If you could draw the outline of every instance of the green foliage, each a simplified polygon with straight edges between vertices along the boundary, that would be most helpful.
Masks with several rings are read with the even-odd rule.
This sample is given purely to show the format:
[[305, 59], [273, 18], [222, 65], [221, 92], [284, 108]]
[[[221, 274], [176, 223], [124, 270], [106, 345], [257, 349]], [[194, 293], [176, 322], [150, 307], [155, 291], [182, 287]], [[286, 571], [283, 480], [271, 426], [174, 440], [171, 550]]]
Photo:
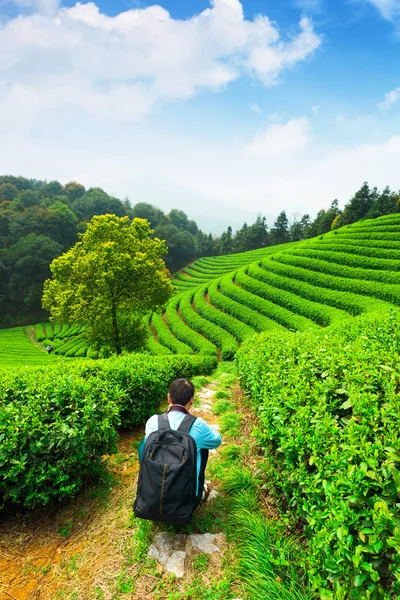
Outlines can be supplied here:
[[244, 290], [256, 296], [256, 301], [258, 301], [258, 295], [266, 301], [263, 303], [264, 313], [289, 329], [300, 330], [308, 329], [313, 326], [312, 320], [317, 324], [326, 326], [331, 322], [323, 307], [297, 297], [296, 295], [278, 290], [271, 286], [251, 277], [247, 273], [247, 268], [242, 268], [236, 272], [235, 279], [236, 283]]
[[176, 378], [210, 373], [217, 365], [216, 357], [151, 357], [147, 355], [132, 355], [103, 361], [62, 363], [49, 368], [25, 370], [2, 371], [0, 381], [0, 509], [9, 501], [31, 507], [74, 495], [87, 476], [95, 477], [99, 470], [102, 456], [113, 449], [117, 437], [116, 426], [120, 424], [125, 427], [141, 424], [158, 409], [160, 404], [166, 397], [169, 383]]
[[222, 360], [232, 360], [238, 347], [236, 340], [231, 334], [198, 314], [196, 310], [196, 306], [192, 305], [194, 292], [189, 292], [182, 296], [180, 300], [180, 309], [183, 317], [189, 326], [198, 331], [214, 343], [221, 351]]
[[171, 329], [177, 338], [182, 342], [188, 345], [199, 354], [208, 355], [216, 355], [216, 348], [213, 344], [189, 327], [188, 327], [179, 313], [180, 296], [177, 296], [170, 301], [166, 310], [166, 318]]
[[287, 334], [284, 338], [275, 334], [263, 334], [242, 346], [238, 353], [238, 363], [241, 381], [259, 417], [259, 442], [269, 458], [263, 463], [275, 494], [282, 495], [306, 526], [305, 531], [309, 540], [309, 578], [322, 597], [353, 600], [391, 598], [390, 588], [397, 594], [400, 582], [398, 511], [399, 467], [400, 460], [398, 396], [400, 381], [400, 322], [398, 313], [361, 317], [331, 331], [329, 335], [323, 333]]
[[172, 333], [168, 326], [165, 322], [160, 314], [154, 313], [151, 318], [151, 322], [155, 332], [161, 344], [172, 351], [173, 353], [182, 354], [193, 354], [193, 349], [176, 338]]
[[98, 470], [102, 454], [112, 450], [116, 439], [115, 427], [118, 421], [117, 391], [103, 386], [93, 378], [87, 380], [63, 367], [2, 374], [0, 386], [0, 437], [2, 441], [0, 452], [0, 509], [6, 502], [15, 502], [29, 507], [46, 504], [53, 500], [60, 500], [76, 493], [86, 476], [94, 476]]
[[31, 342], [27, 336], [25, 327], [19, 327], [8, 329], [0, 329], [0, 367], [18, 368], [19, 367], [52, 364], [58, 360], [53, 354], [49, 355]]

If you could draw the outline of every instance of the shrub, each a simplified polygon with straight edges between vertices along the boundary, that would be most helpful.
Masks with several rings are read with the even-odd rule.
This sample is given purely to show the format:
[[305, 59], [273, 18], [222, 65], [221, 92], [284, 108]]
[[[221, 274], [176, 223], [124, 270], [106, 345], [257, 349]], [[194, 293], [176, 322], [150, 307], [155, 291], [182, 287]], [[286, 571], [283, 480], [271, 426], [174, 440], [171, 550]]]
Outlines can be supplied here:
[[189, 327], [188, 326], [181, 317], [178, 311], [182, 296], [179, 296], [172, 299], [167, 306], [165, 314], [169, 325], [177, 338], [184, 343], [188, 345], [196, 352], [205, 355], [212, 355], [216, 354], [216, 347], [209, 341]]
[[325, 304], [325, 310], [331, 321], [334, 322], [343, 318], [348, 313], [353, 315], [357, 315], [361, 313], [364, 308], [360, 305], [358, 296], [353, 302], [351, 295], [342, 292], [330, 290], [306, 283], [297, 278], [296, 268], [281, 265], [276, 261], [265, 261], [261, 267], [255, 263], [250, 266], [248, 272], [253, 278], [269, 283], [279, 290], [282, 289], [291, 292], [297, 296], [316, 302]]
[[86, 476], [96, 474], [101, 455], [113, 449], [116, 439], [115, 427], [118, 422], [117, 392], [100, 384], [94, 378], [86, 381], [66, 368], [62, 368], [32, 369], [16, 375], [2, 373], [0, 388], [0, 437], [1, 441], [0, 458], [0, 509], [7, 502], [14, 502], [29, 507], [48, 504], [51, 500], [60, 500], [76, 493]]
[[[400, 304], [400, 285], [383, 284], [376, 281], [372, 281], [365, 279], [353, 279], [340, 274], [345, 275], [345, 269], [351, 269], [354, 273], [354, 277], [360, 273], [355, 273], [356, 269], [352, 269], [348, 267], [341, 267], [338, 265], [331, 265], [325, 261], [320, 261], [306, 257], [293, 255], [286, 253], [282, 253], [273, 257], [273, 260], [285, 264], [301, 268], [302, 275], [305, 279], [314, 283], [319, 286], [343, 291], [347, 291], [362, 295], [375, 297], [396, 304]], [[383, 273], [390, 279], [391, 273]]]
[[86, 476], [95, 476], [98, 472], [101, 456], [113, 450], [117, 436], [115, 428], [119, 424], [126, 427], [141, 424], [158, 409], [161, 401], [166, 398], [168, 385], [173, 379], [211, 373], [217, 365], [216, 357], [151, 357], [147, 355], [132, 355], [105, 360], [58, 363], [56, 367], [24, 369], [0, 373], [0, 509], [8, 502], [15, 502], [30, 507], [42, 505], [74, 495], [80, 487]]
[[322, 598], [361, 600], [393, 597], [388, 588], [397, 594], [400, 590], [400, 545], [398, 511], [398, 492], [400, 484], [400, 453], [398, 392], [400, 384], [400, 322], [398, 313], [360, 317], [326, 333], [287, 334], [284, 338], [275, 334], [261, 335], [244, 344], [237, 354], [241, 381], [259, 418], [258, 440], [268, 458], [263, 464], [276, 496], [284, 497], [291, 508], [305, 524], [305, 533], [309, 539], [308, 566], [310, 579]]
[[[345, 265], [349, 267], [354, 267], [357, 271], [367, 269], [369, 274], [366, 278], [374, 279], [379, 275], [378, 281], [400, 283], [400, 276], [398, 272], [400, 269], [400, 260], [389, 259], [380, 257], [379, 251], [376, 256], [372, 257], [361, 254], [354, 256], [341, 248], [336, 247], [330, 248], [322, 247], [316, 244], [291, 251], [295, 254], [321, 260], [340, 265]], [[387, 278], [385, 271], [391, 271], [391, 275], [393, 281]], [[364, 278], [359, 275], [358, 278]], [[383, 273], [379, 273], [380, 269]]]
[[216, 307], [232, 316], [236, 319], [245, 323], [259, 332], [272, 329], [279, 328], [279, 324], [275, 322], [254, 310], [229, 297], [221, 292], [220, 286], [224, 285], [224, 291], [232, 285], [233, 285], [231, 279], [225, 282], [226, 276], [220, 280], [217, 280], [216, 285], [212, 284], [209, 288], [209, 295], [212, 302]]
[[[211, 297], [213, 293], [218, 293], [218, 282], [210, 284], [208, 288], [201, 288], [196, 291], [194, 298], [196, 309], [200, 315], [224, 329], [233, 335], [240, 343], [255, 333], [255, 329], [230, 315], [218, 309], [211, 304]], [[207, 302], [205, 296], [208, 292], [210, 302]]]
[[[230, 333], [199, 315], [195, 310], [196, 306], [192, 304], [194, 293], [193, 291], [190, 295], [186, 294], [182, 297], [180, 304], [180, 308], [183, 317], [190, 327], [204, 335], [207, 339], [212, 341], [221, 351], [222, 360], [232, 360], [238, 347], [236, 340]], [[201, 288], [202, 293], [204, 299], [204, 288]]]
[[168, 348], [173, 352], [179, 354], [193, 354], [193, 349], [189, 346], [178, 340], [172, 333], [160, 314], [154, 313], [151, 320], [152, 324], [157, 335], [162, 345]]
[[[298, 330], [309, 328], [312, 324], [309, 319], [320, 325], [325, 326], [329, 325], [331, 321], [328, 309], [322, 305], [310, 302], [294, 294], [277, 289], [270, 284], [263, 282], [247, 273], [248, 268], [239, 270], [236, 274], [236, 281], [242, 288], [269, 301], [267, 305], [271, 310], [267, 311], [279, 322], [284, 326]], [[269, 302], [273, 303], [272, 307]]]
[[42, 324], [39, 324], [35, 325], [35, 335], [38, 342], [43, 342], [46, 338], [46, 334], [44, 330], [44, 328]]

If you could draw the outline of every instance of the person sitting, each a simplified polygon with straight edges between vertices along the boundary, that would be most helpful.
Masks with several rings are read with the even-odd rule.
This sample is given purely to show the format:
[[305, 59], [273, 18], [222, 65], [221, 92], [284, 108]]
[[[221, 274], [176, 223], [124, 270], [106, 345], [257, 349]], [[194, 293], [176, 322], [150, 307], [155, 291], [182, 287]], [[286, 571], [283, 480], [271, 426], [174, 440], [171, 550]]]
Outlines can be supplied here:
[[[209, 490], [205, 484], [205, 470], [210, 449], [217, 448], [222, 442], [220, 434], [199, 417], [194, 417], [189, 413], [194, 401], [194, 386], [189, 380], [181, 378], [172, 382], [168, 389], [168, 412], [162, 415], [153, 415], [146, 423], [144, 440], [139, 448], [139, 459], [142, 467], [139, 476], [137, 497], [135, 503], [135, 515], [141, 518], [183, 524], [190, 522], [192, 514], [202, 500], [207, 498]], [[197, 478], [193, 486], [195, 492], [192, 497], [192, 484], [185, 479], [189, 476]], [[195, 469], [190, 469], [192, 455], [195, 462]]]

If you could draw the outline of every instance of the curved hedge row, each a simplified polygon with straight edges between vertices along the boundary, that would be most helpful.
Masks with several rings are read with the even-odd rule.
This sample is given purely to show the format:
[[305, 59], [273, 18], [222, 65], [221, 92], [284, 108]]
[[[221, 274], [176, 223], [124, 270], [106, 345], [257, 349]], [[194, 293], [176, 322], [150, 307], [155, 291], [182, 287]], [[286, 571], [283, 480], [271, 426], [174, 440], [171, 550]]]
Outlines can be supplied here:
[[287, 264], [282, 264], [277, 261], [264, 261], [261, 267], [255, 263], [249, 267], [249, 273], [254, 278], [267, 282], [271, 282], [276, 288], [283, 289], [312, 301], [324, 303], [327, 309], [330, 307], [336, 309], [336, 314], [331, 312], [332, 320], [340, 319], [347, 313], [353, 316], [357, 316], [370, 307], [370, 301], [360, 296], [347, 292], [343, 292], [325, 287], [319, 287], [317, 279], [313, 273]]
[[400, 248], [400, 242], [381, 242], [382, 245], [377, 245], [369, 240], [354, 240], [351, 238], [341, 238], [339, 239], [331, 237], [323, 240], [318, 243], [309, 243], [306, 248], [311, 248], [314, 250], [321, 250], [344, 251], [345, 248], [346, 253], [369, 256], [379, 258], [398, 259]]
[[72, 496], [81, 486], [87, 476], [97, 477], [102, 455], [114, 451], [117, 438], [116, 427], [120, 424], [127, 427], [143, 424], [147, 418], [158, 410], [161, 401], [166, 398], [168, 385], [173, 379], [209, 373], [218, 365], [215, 357], [151, 357], [147, 355], [134, 355], [93, 362], [55, 363], [55, 367], [25, 369], [1, 372], [0, 387], [0, 509], [11, 502], [33, 507]]
[[[274, 320], [285, 328], [291, 328], [297, 330], [302, 330], [314, 327], [314, 323], [287, 310], [265, 299], [258, 296], [235, 284], [231, 275], [229, 279], [224, 277], [221, 281], [221, 290], [228, 296], [238, 301], [242, 304], [266, 316], [270, 319]], [[248, 278], [257, 285], [257, 281], [246, 276], [243, 270], [236, 271], [236, 280], [238, 284], [247, 283]]]
[[[334, 249], [319, 248], [316, 244], [310, 247], [294, 250], [291, 254], [309, 257], [315, 259], [315, 252], [319, 253], [317, 258], [334, 264], [345, 265], [352, 268], [355, 267], [360, 274], [364, 269], [369, 271], [362, 276], [357, 276], [360, 278], [376, 279], [385, 283], [390, 283], [390, 278], [394, 276], [395, 282], [400, 282], [400, 273], [396, 273], [400, 270], [400, 260], [395, 260], [383, 258], [374, 258], [364, 255], [360, 255], [354, 256], [350, 253], [344, 252], [342, 248], [332, 248]], [[389, 269], [391, 272], [390, 276], [384, 272]], [[350, 274], [351, 277], [357, 277]], [[382, 273], [378, 273], [380, 269]], [[379, 277], [375, 277], [379, 274]]]
[[199, 315], [196, 311], [192, 303], [193, 301], [194, 292], [183, 296], [180, 303], [180, 309], [185, 322], [192, 328], [203, 335], [209, 340], [213, 342], [221, 351], [221, 356], [223, 360], [232, 360], [238, 348], [238, 345], [235, 338], [230, 333]]
[[[359, 271], [348, 267], [341, 268], [339, 265], [331, 265], [325, 261], [310, 258], [286, 253], [282, 253], [273, 258], [279, 262], [301, 267], [306, 270], [311, 270], [317, 284], [322, 286], [374, 297], [398, 304], [400, 303], [400, 285], [383, 284], [377, 281], [372, 281], [365, 279], [352, 279], [348, 273], [349, 268], [353, 271]], [[389, 280], [390, 278], [390, 273], [384, 273]], [[345, 272], [344, 277], [339, 274]], [[330, 270], [327, 273], [326, 269]]]
[[[236, 280], [242, 288], [267, 300], [268, 300], [281, 307], [286, 311], [293, 313], [293, 318], [296, 319], [296, 315], [306, 317], [306, 321], [300, 320], [291, 320], [291, 327], [299, 331], [299, 324], [302, 329], [310, 327], [309, 319], [320, 326], [328, 326], [331, 322], [331, 316], [329, 311], [329, 307], [310, 301], [290, 292], [285, 291], [270, 284], [262, 281], [258, 278], [253, 278], [250, 269], [246, 267], [247, 273], [241, 270], [236, 273]], [[281, 319], [287, 320], [287, 313], [282, 312]], [[284, 325], [283, 321], [279, 321]]]
[[399, 388], [400, 321], [397, 313], [390, 315], [360, 317], [325, 335], [317, 334], [261, 335], [244, 344], [237, 354], [241, 383], [248, 394], [259, 421], [258, 440], [267, 457], [260, 465], [278, 498], [284, 495], [289, 506], [303, 522], [308, 540], [308, 575], [320, 598], [343, 600], [387, 600], [395, 598], [400, 592], [400, 541], [398, 504], [400, 484]]
[[[223, 294], [219, 288], [220, 281], [218, 280], [209, 285], [208, 292], [209, 298], [213, 305], [222, 312], [234, 319], [234, 322], [241, 322], [246, 325], [249, 326], [257, 332], [279, 328], [282, 326], [251, 309], [230, 298]], [[232, 330], [229, 331], [233, 334]]]
[[[245, 323], [226, 313], [218, 309], [210, 303], [213, 295], [218, 293], [218, 282], [213, 282], [207, 287], [198, 289], [195, 293], [194, 298], [195, 307], [198, 313], [208, 320], [214, 323], [234, 336], [240, 343], [254, 334], [256, 330]], [[208, 291], [209, 302], [206, 300], [205, 295]]]
[[166, 318], [171, 329], [178, 339], [191, 347], [196, 352], [203, 355], [216, 355], [216, 346], [187, 325], [178, 313], [180, 301], [187, 295], [185, 294], [178, 297], [173, 298], [169, 303], [166, 309]]
[[156, 313], [153, 313], [151, 320], [153, 326], [160, 343], [168, 348], [173, 352], [177, 354], [193, 354], [193, 349], [189, 346], [176, 338], [172, 333], [160, 314]]

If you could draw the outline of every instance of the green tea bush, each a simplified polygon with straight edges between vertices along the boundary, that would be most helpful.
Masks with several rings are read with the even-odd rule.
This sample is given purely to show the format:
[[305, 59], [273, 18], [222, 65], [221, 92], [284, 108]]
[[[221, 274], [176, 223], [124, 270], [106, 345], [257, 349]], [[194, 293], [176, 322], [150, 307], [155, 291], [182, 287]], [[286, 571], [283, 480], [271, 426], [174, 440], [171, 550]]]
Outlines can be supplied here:
[[[230, 274], [221, 279], [220, 286], [223, 293], [235, 300], [248, 307], [275, 321], [284, 327], [299, 330], [307, 329], [314, 326], [312, 322], [287, 310], [282, 308], [271, 302], [261, 297], [254, 294], [239, 286], [248, 278], [241, 269], [234, 274]], [[239, 285], [235, 285], [233, 278], [235, 279]], [[256, 285], [258, 281], [252, 280]]]
[[160, 314], [154, 313], [151, 320], [153, 326], [157, 336], [161, 344], [169, 349], [174, 353], [179, 354], [193, 354], [193, 349], [189, 346], [178, 340], [172, 333]]
[[[257, 278], [253, 278], [247, 268], [239, 270], [236, 274], [236, 280], [242, 288], [267, 300], [278, 306], [278, 310], [274, 305], [272, 308], [276, 316], [276, 320], [285, 326], [298, 330], [309, 328], [311, 324], [309, 319], [322, 326], [326, 326], [330, 324], [331, 320], [329, 310], [325, 306], [311, 302], [292, 293], [278, 289], [269, 283], [262, 282]], [[288, 311], [293, 314], [287, 314]], [[306, 317], [306, 320], [301, 317]]]
[[83, 378], [93, 378], [112, 389], [117, 390], [121, 425], [125, 427], [131, 427], [144, 423], [146, 419], [157, 411], [162, 400], [166, 398], [169, 383], [175, 379], [182, 377], [190, 378], [199, 375], [208, 375], [217, 365], [217, 357], [201, 356], [163, 356], [151, 357], [145, 353], [112, 358], [84, 364], [75, 367]]
[[[218, 309], [211, 304], [211, 297], [212, 293], [211, 289], [215, 290], [215, 293], [218, 293], [218, 283], [216, 282], [211, 284], [206, 288], [202, 287], [195, 292], [194, 299], [197, 312], [205, 318], [232, 334], [240, 343], [255, 333], [255, 329], [230, 315]], [[210, 302], [207, 302], [205, 296], [208, 292]]]
[[35, 335], [38, 342], [44, 342], [42, 341], [46, 339], [46, 333], [42, 324], [39, 324], [35, 325]]
[[359, 315], [363, 310], [363, 301], [366, 305], [365, 299], [354, 296], [354, 301], [352, 302], [351, 294], [331, 290], [307, 283], [296, 278], [296, 268], [281, 265], [276, 261], [264, 261], [261, 267], [256, 263], [251, 264], [247, 272], [251, 277], [272, 285], [279, 290], [285, 290], [291, 292], [297, 296], [303, 298], [316, 302], [324, 304], [326, 313], [329, 317], [332, 323], [343, 319], [349, 313], [353, 315]]
[[117, 399], [118, 391], [103, 385], [93, 378], [85, 380], [66, 367], [54, 368], [33, 369], [16, 374], [2, 373], [0, 387], [0, 510], [7, 502], [17, 503], [29, 507], [48, 504], [51, 500], [59, 500], [74, 495], [82, 484], [86, 476], [94, 476], [98, 468], [101, 455], [113, 449], [116, 439], [116, 426], [119, 421]]
[[400, 538], [399, 501], [400, 479], [399, 393], [400, 387], [400, 325], [399, 312], [362, 316], [326, 333], [287, 334], [284, 338], [273, 333], [263, 334], [243, 344], [237, 355], [241, 384], [246, 391], [259, 419], [258, 440], [265, 453], [264, 467], [275, 494], [284, 499], [305, 525], [305, 532], [309, 540], [308, 555], [308, 569], [310, 580], [322, 599], [376, 600], [394, 598], [400, 591]]
[[216, 349], [215, 345], [189, 327], [184, 321], [182, 317], [179, 313], [179, 305], [183, 296], [179, 296], [172, 299], [167, 306], [165, 314], [171, 329], [177, 338], [182, 342], [188, 345], [197, 353], [205, 355], [216, 355]]
[[400, 243], [395, 243], [396, 245], [389, 249], [386, 242], [384, 247], [377, 247], [371, 244], [371, 240], [364, 243], [361, 241], [355, 241], [350, 238], [335, 240], [331, 237], [317, 244], [308, 244], [307, 249], [313, 248], [311, 249], [318, 251], [322, 251], [345, 252], [346, 254], [361, 255], [381, 259], [393, 259], [398, 260], [400, 247]]
[[207, 339], [212, 341], [221, 351], [221, 356], [223, 360], [232, 360], [238, 347], [237, 341], [234, 336], [217, 325], [211, 322], [200, 315], [197, 312], [196, 306], [192, 304], [194, 293], [193, 291], [192, 293], [184, 295], [180, 303], [180, 309], [184, 318], [188, 325], [205, 336]]
[[[286, 253], [282, 253], [271, 258], [271, 262], [276, 261], [282, 264], [300, 267], [298, 271], [306, 281], [311, 281], [319, 286], [342, 291], [348, 291], [357, 294], [373, 297], [396, 304], [400, 304], [400, 285], [383, 284], [376, 281], [372, 281], [365, 279], [354, 279], [345, 276], [341, 277], [340, 273], [345, 274], [345, 269], [358, 270], [347, 267], [340, 267], [340, 265], [331, 265], [325, 261], [320, 261], [306, 257], [293, 255]], [[336, 275], [326, 273], [324, 269], [335, 271]], [[393, 273], [383, 273], [390, 279]], [[368, 274], [373, 271], [367, 271]]]
[[225, 277], [220, 280], [217, 280], [216, 284], [211, 284], [209, 287], [209, 296], [211, 301], [217, 308], [233, 317], [237, 320], [243, 322], [259, 332], [266, 330], [269, 330], [282, 327], [278, 323], [267, 317], [231, 298], [221, 291], [220, 286], [224, 285], [224, 291], [227, 285], [229, 289], [233, 284], [231, 279], [227, 282], [225, 282]]
[[140, 354], [90, 362], [86, 361], [58, 363], [54, 367], [1, 371], [0, 389], [0, 510], [9, 501], [29, 507], [42, 505], [74, 495], [88, 475], [93, 476], [98, 472], [101, 456], [112, 451], [117, 438], [116, 427], [120, 425], [127, 427], [143, 424], [148, 417], [159, 409], [160, 402], [165, 399], [169, 383], [176, 378], [209, 374], [217, 365], [216, 357], [198, 356], [152, 357]]
[[[392, 271], [391, 276], [395, 276], [392, 283], [400, 283], [400, 278], [398, 272], [400, 269], [400, 260], [390, 259], [381, 257], [381, 251], [378, 251], [375, 257], [366, 256], [366, 254], [354, 256], [341, 248], [333, 245], [333, 248], [322, 247], [316, 244], [314, 245], [309, 245], [303, 249], [294, 250], [293, 253], [303, 256], [320, 259], [328, 262], [346, 266], [371, 270], [373, 271], [371, 278], [374, 278], [375, 272], [379, 270], [386, 271]], [[377, 280], [391, 283], [385, 278]]]

